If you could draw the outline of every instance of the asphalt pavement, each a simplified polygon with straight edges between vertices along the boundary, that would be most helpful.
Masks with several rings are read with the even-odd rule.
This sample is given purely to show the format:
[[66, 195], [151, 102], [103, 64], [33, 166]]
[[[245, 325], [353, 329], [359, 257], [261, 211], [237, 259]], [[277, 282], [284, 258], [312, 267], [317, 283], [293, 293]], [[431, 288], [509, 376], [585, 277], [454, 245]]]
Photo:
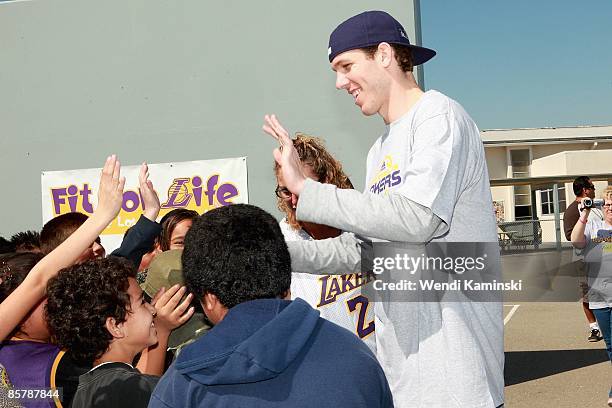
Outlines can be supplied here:
[[587, 341], [588, 333], [588, 325], [580, 302], [550, 303], [541, 303], [504, 304], [506, 361], [505, 362], [505, 390], [506, 408], [549, 408], [553, 407], [566, 408], [607, 407], [607, 394], [612, 384], [612, 366], [606, 354], [604, 342], [591, 343]]

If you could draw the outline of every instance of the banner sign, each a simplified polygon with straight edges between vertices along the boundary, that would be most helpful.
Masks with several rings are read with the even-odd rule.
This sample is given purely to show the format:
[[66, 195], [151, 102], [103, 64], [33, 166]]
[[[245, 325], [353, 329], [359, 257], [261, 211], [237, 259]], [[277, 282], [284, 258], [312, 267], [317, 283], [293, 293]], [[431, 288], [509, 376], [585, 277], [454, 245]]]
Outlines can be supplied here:
[[[238, 203], [248, 203], [246, 157], [237, 158], [170, 163], [148, 164], [150, 179], [159, 196], [161, 209], [158, 219], [175, 208], [185, 208], [193, 210], [201, 214], [213, 208]], [[81, 212], [90, 216], [96, 207], [101, 168], [59, 171], [43, 171], [41, 176], [42, 194], [42, 212], [43, 224], [56, 216], [71, 212]], [[121, 210], [117, 217], [103, 232], [101, 236], [102, 243], [108, 253], [119, 246], [126, 230], [136, 223], [143, 211], [143, 205], [138, 186], [138, 178], [140, 166], [122, 166], [121, 173], [126, 179]]]

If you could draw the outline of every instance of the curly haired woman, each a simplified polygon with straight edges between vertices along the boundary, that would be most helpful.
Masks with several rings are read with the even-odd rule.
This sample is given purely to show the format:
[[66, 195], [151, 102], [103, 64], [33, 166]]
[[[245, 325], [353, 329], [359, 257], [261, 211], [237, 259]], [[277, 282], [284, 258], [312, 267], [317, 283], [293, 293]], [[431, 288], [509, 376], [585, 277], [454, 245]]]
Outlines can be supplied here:
[[[375, 347], [373, 308], [369, 306], [369, 301], [361, 292], [361, 287], [370, 281], [370, 277], [359, 274], [321, 276], [294, 272], [292, 276], [291, 295], [293, 299], [299, 297], [305, 300], [313, 307], [320, 311], [321, 316], [351, 331], [363, 340], [373, 351]], [[343, 170], [341, 163], [327, 151], [322, 140], [302, 133], [297, 133], [293, 143], [298, 153], [304, 174], [313, 180], [334, 185], [343, 189], [352, 189], [353, 185]], [[312, 240], [320, 240], [340, 236], [342, 231], [329, 226], [299, 221], [296, 216], [298, 198], [287, 190], [278, 163], [275, 163], [277, 206], [286, 215], [280, 223], [281, 230], [287, 241]]]

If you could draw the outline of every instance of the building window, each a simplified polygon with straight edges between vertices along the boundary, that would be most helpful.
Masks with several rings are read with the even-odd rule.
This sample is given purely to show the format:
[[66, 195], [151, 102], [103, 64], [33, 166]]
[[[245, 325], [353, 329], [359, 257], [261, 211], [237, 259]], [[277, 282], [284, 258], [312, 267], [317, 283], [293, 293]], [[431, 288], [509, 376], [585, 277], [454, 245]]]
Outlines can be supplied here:
[[[554, 214], [553, 190], [552, 186], [549, 188], [543, 189], [539, 191], [540, 195], [541, 203], [541, 215], [550, 215]], [[565, 186], [562, 187], [558, 187], [559, 203], [559, 208], [560, 214], [564, 212], [566, 208], [565, 191]]]
[[[514, 186], [514, 212], [516, 220], [523, 219], [532, 219], [531, 185], [522, 185], [520, 186]], [[525, 178], [530, 177], [530, 169], [531, 161], [529, 149], [517, 149], [515, 150], [510, 150], [510, 155], [512, 170], [512, 174], [513, 178]]]

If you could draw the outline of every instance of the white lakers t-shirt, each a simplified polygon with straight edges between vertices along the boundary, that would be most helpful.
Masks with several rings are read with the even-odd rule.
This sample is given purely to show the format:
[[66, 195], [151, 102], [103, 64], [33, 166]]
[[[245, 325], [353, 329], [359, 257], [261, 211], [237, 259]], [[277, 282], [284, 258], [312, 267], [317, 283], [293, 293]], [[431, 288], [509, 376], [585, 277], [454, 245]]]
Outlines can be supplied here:
[[[367, 297], [362, 294], [362, 287], [367, 284], [371, 284], [374, 276], [364, 276], [360, 273], [355, 273], [343, 275], [316, 275], [305, 273], [292, 273], [291, 290], [291, 299], [301, 298], [310, 304], [313, 308], [317, 309], [322, 317], [352, 332], [364, 341], [375, 354], [376, 348], [374, 314], [374, 308]], [[294, 230], [284, 218], [279, 224], [286, 241], [312, 240], [314, 239], [303, 230]]]
[[[497, 407], [503, 403], [504, 373], [502, 302], [465, 302], [376, 302], [376, 317], [377, 357], [384, 369], [397, 407], [455, 407], [486, 408]], [[453, 242], [497, 242], [496, 227], [484, 150], [478, 129], [472, 120], [459, 104], [437, 91], [428, 91], [406, 114], [387, 126], [385, 133], [371, 147], [367, 160], [366, 191], [377, 196], [400, 195], [429, 209], [449, 226], [448, 231], [432, 241]], [[372, 214], [353, 214], [354, 218], [373, 218], [393, 228], [400, 228], [396, 219], [382, 219]], [[326, 208], [326, 212], [333, 212], [334, 208]]]

